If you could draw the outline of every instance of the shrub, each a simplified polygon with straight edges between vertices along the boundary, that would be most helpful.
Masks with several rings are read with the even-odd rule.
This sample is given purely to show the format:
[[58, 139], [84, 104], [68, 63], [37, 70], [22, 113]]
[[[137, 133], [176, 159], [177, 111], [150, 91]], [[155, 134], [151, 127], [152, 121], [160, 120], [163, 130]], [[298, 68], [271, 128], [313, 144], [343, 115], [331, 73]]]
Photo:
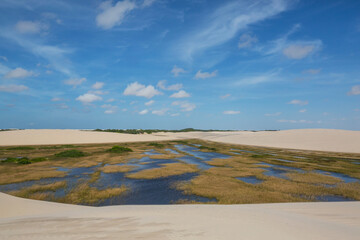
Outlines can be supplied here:
[[158, 148], [162, 148], [166, 145], [154, 142], [152, 143], [147, 144], [150, 146], [153, 146]]
[[85, 156], [85, 153], [81, 152], [83, 151], [75, 150], [69, 150], [65, 151], [55, 154], [56, 157], [81, 157]]
[[113, 146], [112, 148], [107, 150], [107, 152], [117, 153], [132, 152], [132, 149], [126, 147], [120, 146]]
[[200, 146], [199, 149], [212, 151], [216, 151], [216, 148], [203, 146]]
[[34, 150], [35, 148], [34, 147], [24, 146], [20, 146], [16, 147], [12, 147], [6, 149], [8, 150]]

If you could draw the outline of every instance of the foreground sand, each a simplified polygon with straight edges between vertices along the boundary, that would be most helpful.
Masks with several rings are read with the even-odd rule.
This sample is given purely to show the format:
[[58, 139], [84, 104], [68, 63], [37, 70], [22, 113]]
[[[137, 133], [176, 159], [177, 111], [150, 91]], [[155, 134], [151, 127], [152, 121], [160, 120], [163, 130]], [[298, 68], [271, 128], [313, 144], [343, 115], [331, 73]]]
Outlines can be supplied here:
[[[88, 207], [47, 202], [18, 198], [0, 193], [0, 239], [160, 239], [208, 239], [265, 239], [269, 240], [310, 239], [358, 239], [360, 232], [360, 202], [316, 203], [257, 204], [251, 205], [167, 205]], [[0, 145], [72, 144], [170, 140], [176, 139], [197, 138], [214, 141], [239, 144], [286, 148], [360, 153], [360, 131], [326, 130], [296, 130], [273, 132], [220, 132], [160, 133], [149, 135], [134, 135], [73, 130], [22, 130], [19, 131], [0, 132]]]
[[299, 203], [277, 204], [238, 205], [168, 205], [88, 207], [38, 201], [18, 198], [0, 193], [0, 239], [155, 239], [159, 240], [164, 239], [237, 239], [265, 239], [269, 240], [290, 239], [358, 239], [360, 232], [360, 202], [336, 203]]
[[156, 141], [195, 138], [233, 144], [239, 144], [270, 147], [311, 150], [356, 153], [360, 153], [360, 131], [333, 130], [329, 129], [302, 129], [298, 130], [274, 131], [262, 131], [256, 132], [244, 131], [222, 132], [199, 132], [177, 133], [166, 133], [144, 134], [139, 135], [74, 130], [26, 130], [8, 131], [0, 132], [0, 146], [13, 145], [69, 144], [98, 143], [132, 142], [143, 141]]

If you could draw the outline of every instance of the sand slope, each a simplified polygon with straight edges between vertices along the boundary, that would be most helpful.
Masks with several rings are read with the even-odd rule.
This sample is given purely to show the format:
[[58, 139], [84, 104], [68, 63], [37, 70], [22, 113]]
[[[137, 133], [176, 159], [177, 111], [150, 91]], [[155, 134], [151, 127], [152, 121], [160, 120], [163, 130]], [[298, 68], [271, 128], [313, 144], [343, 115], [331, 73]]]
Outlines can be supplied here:
[[0, 146], [11, 145], [30, 145], [53, 144], [67, 144], [100, 143], [130, 142], [143, 141], [155, 141], [181, 139], [196, 138], [227, 143], [283, 148], [339, 152], [360, 153], [360, 131], [335, 130], [327, 129], [301, 129], [299, 130], [273, 131], [264, 131], [254, 132], [244, 131], [222, 132], [199, 132], [177, 133], [166, 133], [144, 134], [139, 135], [74, 130], [26, 130], [8, 131], [0, 132]]
[[0, 239], [200, 239], [248, 239], [319, 239], [358, 239], [360, 232], [360, 202], [336, 203], [299, 203], [277, 204], [237, 205], [195, 205], [131, 206], [89, 207], [69, 205], [31, 200], [18, 198], [0, 193]]

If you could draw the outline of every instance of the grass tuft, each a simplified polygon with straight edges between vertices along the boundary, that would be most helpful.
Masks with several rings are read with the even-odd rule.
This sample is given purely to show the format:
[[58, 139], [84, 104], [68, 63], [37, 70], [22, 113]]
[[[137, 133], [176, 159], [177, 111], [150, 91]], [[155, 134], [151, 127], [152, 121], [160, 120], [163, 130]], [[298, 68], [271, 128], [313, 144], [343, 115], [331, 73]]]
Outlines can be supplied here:
[[26, 146], [19, 146], [15, 147], [11, 147], [6, 149], [7, 150], [34, 150], [35, 148], [34, 147]]
[[152, 143], [147, 144], [150, 146], [153, 146], [157, 148], [164, 148], [165, 146], [166, 145], [162, 144], [159, 143], [154, 142]]
[[55, 154], [56, 157], [81, 157], [85, 156], [85, 153], [81, 152], [83, 151], [75, 150], [69, 150], [65, 151]]
[[107, 150], [107, 152], [116, 153], [122, 153], [129, 152], [133, 152], [133, 150], [127, 147], [119, 146], [115, 145], [117, 146], [114, 146], [110, 149]]

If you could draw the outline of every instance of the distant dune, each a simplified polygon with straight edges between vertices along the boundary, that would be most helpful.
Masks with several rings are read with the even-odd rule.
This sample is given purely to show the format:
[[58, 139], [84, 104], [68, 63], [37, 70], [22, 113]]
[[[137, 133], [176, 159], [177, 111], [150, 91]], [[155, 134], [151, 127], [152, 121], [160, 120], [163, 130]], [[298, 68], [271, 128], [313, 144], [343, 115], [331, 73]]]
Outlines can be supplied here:
[[155, 141], [194, 138], [226, 143], [250, 145], [283, 148], [339, 152], [360, 153], [360, 131], [335, 130], [329, 129], [306, 129], [278, 131], [261, 131], [257, 132], [245, 131], [217, 132], [209, 132], [161, 133], [134, 135], [136, 134], [126, 134], [77, 130], [21, 130], [0, 132], [0, 146], [13, 145], [30, 145], [53, 144], [74, 144], [97, 143], [131, 142], [142, 141]]

